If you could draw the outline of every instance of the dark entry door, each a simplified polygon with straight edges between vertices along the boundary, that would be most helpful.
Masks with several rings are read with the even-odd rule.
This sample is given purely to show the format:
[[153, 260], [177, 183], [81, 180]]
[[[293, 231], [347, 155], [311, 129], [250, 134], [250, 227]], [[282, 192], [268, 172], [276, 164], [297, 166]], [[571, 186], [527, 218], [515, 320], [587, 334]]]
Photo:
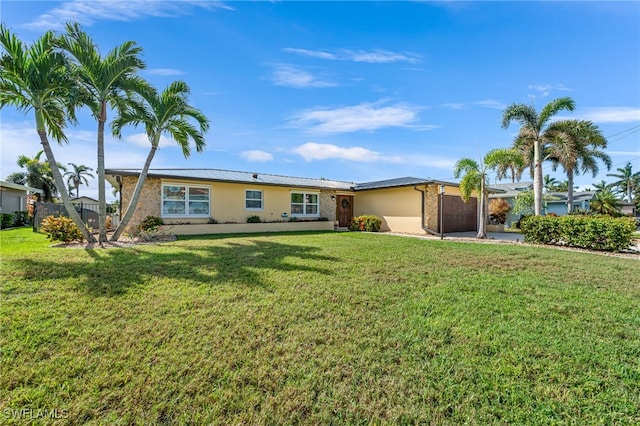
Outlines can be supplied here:
[[336, 210], [337, 214], [337, 219], [339, 223], [339, 227], [347, 227], [350, 225], [353, 214], [353, 196], [343, 195], [338, 195], [336, 198], [337, 207]]
[[477, 231], [477, 216], [478, 212], [477, 207], [477, 198], [472, 198], [466, 203], [458, 196], [453, 196], [445, 195], [444, 200], [444, 232], [447, 233], [454, 232]]

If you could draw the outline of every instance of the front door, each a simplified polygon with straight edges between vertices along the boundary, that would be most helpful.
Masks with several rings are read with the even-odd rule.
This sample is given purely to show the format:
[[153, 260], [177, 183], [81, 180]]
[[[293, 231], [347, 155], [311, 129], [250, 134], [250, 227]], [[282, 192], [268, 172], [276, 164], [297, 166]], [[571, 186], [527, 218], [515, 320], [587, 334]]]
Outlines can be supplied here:
[[339, 225], [339, 227], [349, 227], [351, 220], [353, 216], [353, 196], [345, 195], [337, 195], [336, 200], [337, 205], [336, 214]]

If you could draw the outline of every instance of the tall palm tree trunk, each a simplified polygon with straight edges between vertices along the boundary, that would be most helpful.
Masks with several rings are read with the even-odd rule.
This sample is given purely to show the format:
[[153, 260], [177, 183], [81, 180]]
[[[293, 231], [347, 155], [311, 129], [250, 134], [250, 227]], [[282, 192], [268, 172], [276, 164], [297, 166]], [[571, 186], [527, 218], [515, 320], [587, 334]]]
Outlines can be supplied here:
[[111, 241], [117, 241], [127, 226], [131, 218], [132, 217], [146, 179], [150, 165], [154, 157], [157, 150], [157, 143], [154, 143], [148, 155], [142, 170], [139, 176], [133, 193], [126, 210], [119, 224], [111, 238]]
[[538, 138], [534, 142], [534, 180], [533, 184], [534, 190], [534, 214], [539, 217], [542, 213], [542, 191], [543, 187], [542, 166], [541, 153], [542, 149], [541, 142]]
[[486, 228], [487, 215], [486, 213], [487, 207], [486, 198], [485, 191], [486, 193], [485, 184], [485, 176], [483, 173], [482, 178], [480, 185], [481, 185], [479, 197], [479, 201], [480, 205], [479, 208], [479, 212], [478, 229], [477, 238], [482, 239], [487, 239]]
[[65, 187], [62, 175], [57, 165], [54, 154], [49, 143], [46, 131], [44, 128], [44, 124], [40, 125], [41, 120], [37, 120], [38, 128], [37, 132], [39, 137], [51, 169], [56, 185], [59, 190], [64, 206], [70, 217], [76, 224], [86, 240], [91, 243], [96, 241], [89, 231], [71, 202], [69, 196]]
[[105, 173], [104, 140], [104, 130], [106, 119], [106, 101], [102, 100], [100, 116], [98, 119], [97, 153], [98, 194], [99, 232], [99, 242], [102, 243], [107, 241], [106, 228], [106, 204], [105, 181]]
[[567, 181], [568, 185], [567, 192], [567, 212], [568, 214], [572, 213], [573, 209], [574, 193], [573, 185], [574, 181], [574, 174], [573, 170], [567, 170], [566, 174], [567, 176]]

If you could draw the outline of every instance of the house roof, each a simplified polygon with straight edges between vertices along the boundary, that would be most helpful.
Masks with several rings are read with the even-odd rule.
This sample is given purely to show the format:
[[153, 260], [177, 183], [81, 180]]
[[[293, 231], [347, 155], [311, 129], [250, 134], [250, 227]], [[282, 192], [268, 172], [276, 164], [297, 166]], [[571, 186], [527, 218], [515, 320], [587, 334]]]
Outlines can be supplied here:
[[502, 192], [499, 194], [492, 197], [513, 197], [519, 193], [525, 191], [533, 189], [533, 182], [516, 182], [514, 183], [506, 183], [496, 184], [490, 185], [490, 188], [496, 190], [496, 192]]
[[355, 191], [362, 190], [366, 190], [388, 188], [397, 187], [410, 186], [429, 183], [434, 182], [433, 180], [411, 177], [403, 177], [399, 178], [369, 182], [359, 183], [355, 185]]
[[[248, 172], [213, 169], [150, 169], [148, 173], [149, 177], [156, 177], [182, 179], [194, 179], [212, 181], [235, 183], [249, 183], [266, 185], [285, 186], [325, 189], [346, 190], [353, 191], [354, 183], [350, 182], [338, 181], [321, 178], [317, 179], [285, 176], [261, 173]], [[140, 174], [141, 169], [107, 169], [106, 174], [112, 176], [136, 176]]]
[[[566, 204], [568, 196], [568, 192], [548, 192], [544, 195], [551, 197], [545, 201], [549, 204], [554, 203], [561, 203]], [[573, 201], [574, 203], [593, 199], [596, 193], [595, 191], [584, 191], [582, 192], [574, 192]]]
[[41, 194], [44, 192], [40, 189], [34, 188], [28, 186], [4, 181], [0, 181], [0, 187], [12, 189], [17, 190], [22, 190], [26, 192], [32, 192], [34, 193]]

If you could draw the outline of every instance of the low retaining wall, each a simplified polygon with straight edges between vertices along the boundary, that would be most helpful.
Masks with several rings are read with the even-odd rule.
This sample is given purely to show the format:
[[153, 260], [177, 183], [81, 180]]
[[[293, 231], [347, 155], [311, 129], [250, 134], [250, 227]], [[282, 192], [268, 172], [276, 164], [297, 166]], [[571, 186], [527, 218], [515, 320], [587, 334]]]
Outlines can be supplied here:
[[331, 221], [315, 221], [313, 222], [285, 222], [263, 223], [229, 224], [198, 224], [176, 225], [162, 225], [157, 231], [164, 234], [181, 235], [227, 234], [236, 233], [253, 233], [276, 232], [299, 231], [334, 231], [334, 223]]

